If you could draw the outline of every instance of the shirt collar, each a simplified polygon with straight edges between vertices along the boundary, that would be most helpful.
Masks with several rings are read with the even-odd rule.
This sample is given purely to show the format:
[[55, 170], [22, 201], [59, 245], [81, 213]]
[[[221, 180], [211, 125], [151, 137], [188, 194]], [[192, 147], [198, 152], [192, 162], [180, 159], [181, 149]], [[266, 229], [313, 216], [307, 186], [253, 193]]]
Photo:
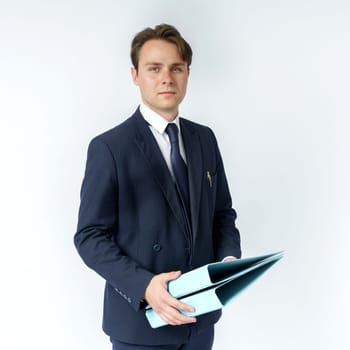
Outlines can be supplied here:
[[[166, 128], [169, 123], [166, 119], [157, 113], [152, 110], [147, 106], [141, 102], [140, 107], [140, 111], [146, 122], [156, 129], [160, 134], [163, 134]], [[175, 119], [175, 120], [171, 122], [176, 124], [180, 131], [179, 114]]]

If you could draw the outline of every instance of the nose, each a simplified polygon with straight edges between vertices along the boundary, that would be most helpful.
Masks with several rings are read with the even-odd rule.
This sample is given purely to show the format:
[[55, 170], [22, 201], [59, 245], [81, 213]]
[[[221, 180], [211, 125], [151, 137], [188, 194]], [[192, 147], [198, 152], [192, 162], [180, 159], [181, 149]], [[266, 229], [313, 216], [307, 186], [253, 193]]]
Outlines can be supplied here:
[[173, 84], [173, 80], [171, 75], [171, 71], [169, 69], [165, 69], [163, 70], [162, 79], [162, 84], [164, 85]]

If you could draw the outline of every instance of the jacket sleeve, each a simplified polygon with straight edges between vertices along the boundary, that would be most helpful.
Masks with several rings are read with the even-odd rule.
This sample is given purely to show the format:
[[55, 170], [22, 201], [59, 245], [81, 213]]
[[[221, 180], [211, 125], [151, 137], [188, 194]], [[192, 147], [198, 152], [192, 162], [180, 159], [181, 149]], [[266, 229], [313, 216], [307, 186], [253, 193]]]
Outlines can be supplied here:
[[85, 174], [81, 190], [81, 201], [79, 211], [77, 232], [74, 237], [75, 246], [84, 262], [101, 276], [137, 311], [141, 307], [145, 289], [153, 277], [152, 273], [144, 269], [128, 256], [123, 251], [117, 244], [114, 236], [118, 234], [118, 181], [116, 163], [107, 144], [98, 137], [91, 141], [88, 151]]
[[236, 211], [232, 208], [232, 201], [222, 159], [215, 136], [212, 131], [211, 131], [214, 142], [214, 146], [216, 151], [216, 193], [214, 215], [213, 226], [214, 242], [217, 259], [220, 261], [228, 256], [233, 256], [237, 258], [241, 258], [241, 248], [240, 233], [236, 226], [235, 222], [237, 217]]

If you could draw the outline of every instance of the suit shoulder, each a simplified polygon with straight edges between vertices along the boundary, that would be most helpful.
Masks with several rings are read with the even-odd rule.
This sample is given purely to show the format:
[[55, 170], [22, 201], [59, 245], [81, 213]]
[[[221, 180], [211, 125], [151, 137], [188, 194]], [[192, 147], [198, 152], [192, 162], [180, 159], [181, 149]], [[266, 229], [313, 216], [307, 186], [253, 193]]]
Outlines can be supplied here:
[[114, 127], [94, 137], [94, 139], [100, 139], [103, 141], [107, 142], [118, 137], [118, 138], [122, 136], [122, 135], [129, 134], [133, 129], [132, 122], [132, 118], [134, 117], [129, 117], [121, 123]]
[[135, 133], [135, 115], [131, 116], [116, 126], [96, 136], [91, 140], [90, 144], [102, 143], [110, 147], [118, 146], [119, 145], [126, 144], [132, 140]]
[[213, 137], [215, 140], [215, 135], [212, 129], [208, 126], [194, 122], [190, 120], [183, 118], [181, 118], [185, 126], [186, 126], [190, 129], [197, 132], [203, 136], [209, 137]]

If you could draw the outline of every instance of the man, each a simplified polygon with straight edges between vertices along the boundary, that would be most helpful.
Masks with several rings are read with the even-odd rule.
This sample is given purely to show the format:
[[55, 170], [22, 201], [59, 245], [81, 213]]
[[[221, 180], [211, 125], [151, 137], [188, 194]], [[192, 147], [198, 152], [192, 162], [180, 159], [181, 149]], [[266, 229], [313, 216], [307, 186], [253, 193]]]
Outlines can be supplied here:
[[[89, 146], [85, 175], [82, 186], [78, 225], [74, 240], [78, 251], [85, 263], [106, 280], [104, 304], [103, 329], [110, 336], [114, 350], [131, 349], [212, 349], [214, 325], [222, 313], [217, 311], [196, 317], [186, 316], [180, 310], [192, 312], [193, 308], [172, 297], [167, 291], [167, 283], [179, 277], [183, 273], [205, 264], [226, 259], [241, 258], [240, 237], [235, 225], [236, 214], [233, 209], [222, 161], [214, 135], [210, 129], [179, 117], [179, 106], [185, 95], [192, 56], [191, 47], [173, 26], [162, 24], [153, 29], [148, 28], [137, 34], [133, 40], [131, 51], [133, 81], [140, 88], [142, 104], [131, 117], [116, 127], [93, 139]], [[144, 307], [148, 304], [170, 325], [155, 329], [151, 328], [145, 316]]]

